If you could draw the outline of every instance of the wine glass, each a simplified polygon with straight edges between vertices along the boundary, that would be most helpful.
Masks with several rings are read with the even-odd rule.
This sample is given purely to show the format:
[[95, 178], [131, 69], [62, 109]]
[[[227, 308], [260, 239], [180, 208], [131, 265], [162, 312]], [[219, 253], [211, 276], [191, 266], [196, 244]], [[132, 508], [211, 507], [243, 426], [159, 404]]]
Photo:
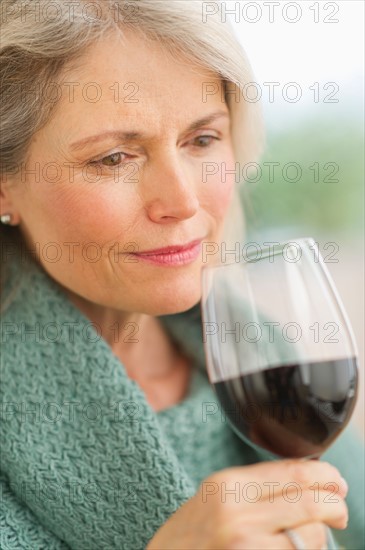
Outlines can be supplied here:
[[[331, 445], [348, 423], [356, 403], [358, 378], [357, 351], [350, 323], [330, 275], [319, 252], [317, 243], [311, 237], [279, 244], [269, 244], [264, 248], [251, 245], [251, 251], [233, 262], [214, 262], [202, 267], [202, 298], [201, 302], [203, 338], [208, 374], [229, 423], [239, 436], [265, 453], [268, 459], [287, 458], [317, 459]], [[328, 548], [336, 547], [329, 529]]]

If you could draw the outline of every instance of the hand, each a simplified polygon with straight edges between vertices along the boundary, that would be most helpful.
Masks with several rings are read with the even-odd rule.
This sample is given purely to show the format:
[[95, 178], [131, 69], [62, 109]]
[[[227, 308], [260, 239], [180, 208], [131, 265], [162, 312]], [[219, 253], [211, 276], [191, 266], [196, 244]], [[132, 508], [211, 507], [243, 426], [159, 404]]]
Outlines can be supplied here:
[[348, 513], [344, 498], [347, 493], [347, 487], [336, 468], [326, 462], [294, 460], [283, 460], [275, 462], [265, 462], [250, 466], [229, 468], [216, 472], [204, 480], [195, 495], [176, 511], [156, 533], [145, 550], [246, 550], [263, 549], [293, 550], [293, 545], [283, 530], [292, 528], [302, 539], [306, 547], [312, 550], [326, 548], [326, 525], [338, 529], [344, 529], [347, 525]]

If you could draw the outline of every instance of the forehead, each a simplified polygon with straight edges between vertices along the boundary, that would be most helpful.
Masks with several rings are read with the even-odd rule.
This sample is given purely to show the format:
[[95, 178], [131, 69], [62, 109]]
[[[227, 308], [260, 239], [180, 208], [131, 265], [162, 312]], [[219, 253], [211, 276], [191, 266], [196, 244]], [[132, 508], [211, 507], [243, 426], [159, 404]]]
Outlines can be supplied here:
[[[215, 106], [224, 109], [221, 90], [223, 85], [220, 76], [195, 62], [184, 58], [183, 54], [176, 54], [161, 43], [129, 31], [122, 36], [112, 33], [90, 46], [78, 60], [76, 65], [66, 66], [61, 85], [62, 95], [56, 110], [64, 119], [66, 111], [69, 117], [77, 119], [82, 115], [98, 116], [102, 113], [107, 119], [120, 115], [133, 118], [147, 116], [150, 122], [161, 116], [167, 121], [199, 115]], [[207, 96], [203, 94], [207, 87], [218, 91]]]

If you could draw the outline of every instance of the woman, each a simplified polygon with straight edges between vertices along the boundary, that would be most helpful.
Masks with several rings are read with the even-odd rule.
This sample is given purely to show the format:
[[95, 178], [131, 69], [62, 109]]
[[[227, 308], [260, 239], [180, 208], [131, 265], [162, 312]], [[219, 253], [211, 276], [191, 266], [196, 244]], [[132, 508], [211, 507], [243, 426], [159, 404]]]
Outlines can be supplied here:
[[[3, 18], [1, 49], [2, 102], [1, 163], [1, 228], [4, 293], [2, 321], [3, 391], [2, 428], [2, 548], [92, 549], [303, 548], [324, 548], [327, 525], [338, 530], [338, 539], [353, 549], [361, 547], [362, 505], [359, 482], [362, 446], [347, 430], [328, 454], [330, 463], [288, 460], [270, 463], [238, 439], [214, 410], [215, 399], [205, 375], [199, 312], [201, 270], [205, 243], [227, 243], [242, 236], [234, 176], [235, 161], [250, 162], [258, 158], [262, 131], [256, 104], [243, 101], [241, 91], [252, 78], [249, 66], [229, 27], [213, 17], [203, 24], [201, 2], [114, 1], [66, 3], [60, 0], [47, 7], [46, 0], [35, 3], [14, 0], [7, 5]], [[260, 486], [261, 496], [254, 500], [247, 492], [250, 482]], [[347, 487], [336, 466], [350, 483], [348, 529]]]

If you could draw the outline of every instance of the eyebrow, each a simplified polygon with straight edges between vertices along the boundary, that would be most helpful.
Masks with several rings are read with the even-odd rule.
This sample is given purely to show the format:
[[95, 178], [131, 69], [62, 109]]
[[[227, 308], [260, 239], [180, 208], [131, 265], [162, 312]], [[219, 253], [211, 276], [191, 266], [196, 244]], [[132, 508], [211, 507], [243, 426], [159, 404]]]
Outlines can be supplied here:
[[[147, 135], [139, 132], [129, 131], [121, 131], [115, 130], [113, 131], [108, 131], [84, 138], [71, 144], [70, 149], [72, 151], [79, 151], [88, 145], [97, 143], [106, 139], [113, 139], [120, 140], [124, 142], [128, 142], [146, 139]], [[185, 133], [189, 133], [215, 121], [217, 119], [223, 117], [229, 117], [229, 112], [220, 110], [191, 123], [185, 131]]]

